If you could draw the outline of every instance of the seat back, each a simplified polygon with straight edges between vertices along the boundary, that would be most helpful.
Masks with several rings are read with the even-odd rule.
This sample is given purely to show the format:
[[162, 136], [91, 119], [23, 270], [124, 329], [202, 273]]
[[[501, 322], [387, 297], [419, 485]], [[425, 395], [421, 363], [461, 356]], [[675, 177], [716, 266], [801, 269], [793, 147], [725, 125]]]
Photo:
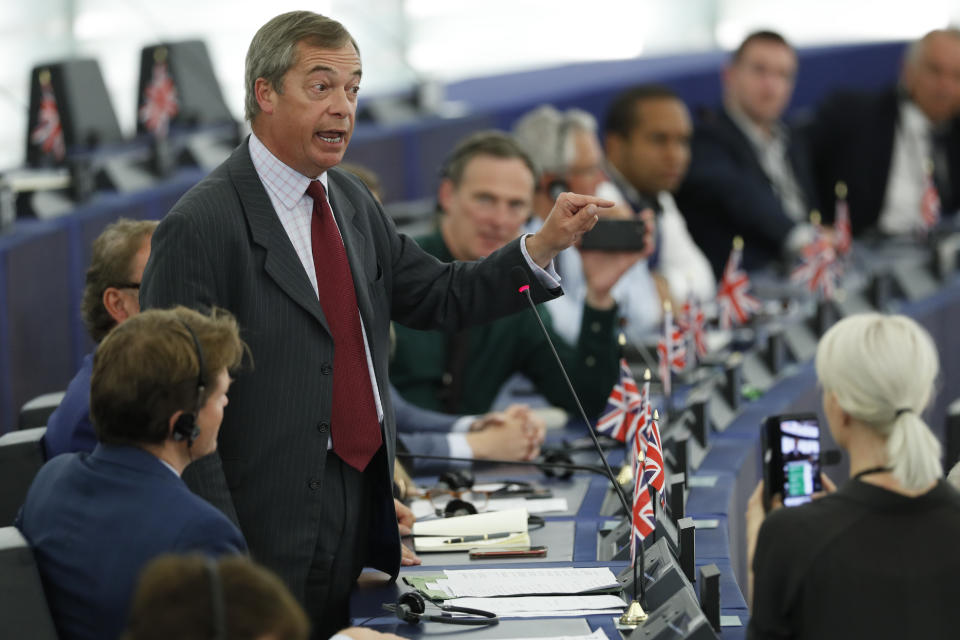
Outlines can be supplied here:
[[38, 428], [12, 432], [0, 436], [0, 526], [12, 525], [18, 511], [36, 474], [45, 461], [42, 438], [46, 430], [45, 426]]
[[2, 527], [0, 531], [0, 621], [2, 621], [2, 636], [10, 638], [29, 638], [33, 640], [56, 640], [57, 635], [31, 548], [16, 527]]
[[34, 398], [29, 401], [22, 406], [19, 413], [17, 429], [22, 430], [46, 426], [48, 418], [59, 405], [65, 395], [64, 391], [42, 394]]

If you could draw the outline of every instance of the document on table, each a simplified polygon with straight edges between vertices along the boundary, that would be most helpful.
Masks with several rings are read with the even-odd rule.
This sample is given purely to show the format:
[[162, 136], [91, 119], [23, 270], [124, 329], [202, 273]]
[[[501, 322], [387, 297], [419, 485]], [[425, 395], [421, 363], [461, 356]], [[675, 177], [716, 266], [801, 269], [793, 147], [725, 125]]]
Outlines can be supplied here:
[[[588, 635], [564, 636], [554, 636], [551, 640], [610, 640], [602, 628], [599, 628], [592, 633]], [[503, 639], [506, 640], [542, 640], [542, 638], [535, 638], [531, 637], [529, 638], [515, 638]]]
[[[482, 512], [502, 511], [523, 508], [529, 513], [548, 513], [565, 512], [569, 509], [566, 497], [529, 499], [524, 497], [512, 497], [510, 498], [498, 498], [489, 500]], [[412, 500], [410, 507], [418, 521], [435, 516], [434, 509], [429, 500], [421, 499]]]
[[538, 596], [483, 598], [466, 597], [449, 600], [444, 604], [483, 610], [493, 612], [502, 618], [519, 617], [561, 617], [597, 615], [604, 614], [618, 616], [627, 605], [620, 597], [612, 595], [588, 595], [586, 596]]
[[580, 594], [619, 590], [620, 586], [616, 578], [609, 568], [569, 568], [447, 570], [433, 582], [426, 582], [427, 590], [443, 592], [447, 598], [537, 595], [558, 594]]

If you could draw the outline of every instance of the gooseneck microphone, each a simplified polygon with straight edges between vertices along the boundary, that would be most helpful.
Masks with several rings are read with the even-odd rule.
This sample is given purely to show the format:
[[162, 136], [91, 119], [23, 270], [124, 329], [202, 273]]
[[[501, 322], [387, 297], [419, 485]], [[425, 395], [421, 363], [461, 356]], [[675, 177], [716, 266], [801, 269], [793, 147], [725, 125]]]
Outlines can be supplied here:
[[548, 344], [579, 411], [601, 461], [606, 475], [611, 484], [614, 488], [626, 514], [632, 514], [632, 509], [620, 485], [616, 480], [615, 476], [604, 455], [603, 450], [595, 433], [569, 378], [547, 330], [543, 323], [530, 294], [529, 287], [529, 280], [524, 269], [519, 266], [514, 266], [511, 275], [518, 292], [526, 298]]
[[398, 458], [414, 460], [428, 460], [452, 462], [460, 462], [527, 467], [535, 467], [549, 477], [552, 473], [561, 479], [568, 479], [574, 471], [583, 471], [607, 476], [607, 472], [600, 466], [575, 464], [564, 454], [563, 461], [556, 461], [549, 458], [559, 452], [552, 451], [538, 459], [525, 461], [485, 458], [474, 458], [420, 454], [397, 451], [395, 455]]

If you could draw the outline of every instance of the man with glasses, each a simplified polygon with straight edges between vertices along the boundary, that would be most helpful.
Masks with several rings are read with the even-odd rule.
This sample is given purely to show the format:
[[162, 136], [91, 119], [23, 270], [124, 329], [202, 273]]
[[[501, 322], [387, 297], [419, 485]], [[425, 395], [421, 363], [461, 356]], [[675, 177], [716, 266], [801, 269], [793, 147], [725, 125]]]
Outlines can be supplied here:
[[[106, 227], [93, 244], [91, 262], [86, 274], [86, 281], [81, 307], [84, 322], [93, 341], [98, 344], [112, 328], [139, 313], [139, 286], [145, 266], [150, 254], [150, 240], [158, 223], [154, 221], [138, 221], [122, 218]], [[89, 396], [94, 353], [84, 356], [81, 368], [69, 384], [63, 399], [48, 421], [44, 441], [47, 459], [66, 452], [92, 452], [97, 442], [89, 414]]]

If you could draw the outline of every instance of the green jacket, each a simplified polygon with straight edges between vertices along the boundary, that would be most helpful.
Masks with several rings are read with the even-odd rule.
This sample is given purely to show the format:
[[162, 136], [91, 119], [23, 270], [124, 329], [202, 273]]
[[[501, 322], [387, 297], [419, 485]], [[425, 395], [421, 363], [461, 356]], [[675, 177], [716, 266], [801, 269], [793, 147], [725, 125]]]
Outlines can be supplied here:
[[[548, 345], [531, 311], [525, 311], [467, 329], [467, 354], [460, 402], [451, 412], [477, 415], [489, 411], [503, 383], [516, 372], [522, 373], [532, 381], [537, 389], [550, 403], [563, 408], [575, 415], [578, 411]], [[538, 309], [589, 418], [595, 419], [603, 409], [618, 374], [618, 349], [615, 338], [616, 309], [601, 312], [585, 306], [581, 332], [576, 347], [568, 345], [553, 330], [549, 312], [541, 304]], [[435, 410], [452, 410], [442, 404], [445, 391], [444, 379], [450, 335], [436, 331], [419, 331], [396, 324], [396, 351], [390, 369], [390, 380], [406, 399], [424, 408]], [[454, 261], [439, 231], [417, 239], [422, 248], [442, 261]]]

